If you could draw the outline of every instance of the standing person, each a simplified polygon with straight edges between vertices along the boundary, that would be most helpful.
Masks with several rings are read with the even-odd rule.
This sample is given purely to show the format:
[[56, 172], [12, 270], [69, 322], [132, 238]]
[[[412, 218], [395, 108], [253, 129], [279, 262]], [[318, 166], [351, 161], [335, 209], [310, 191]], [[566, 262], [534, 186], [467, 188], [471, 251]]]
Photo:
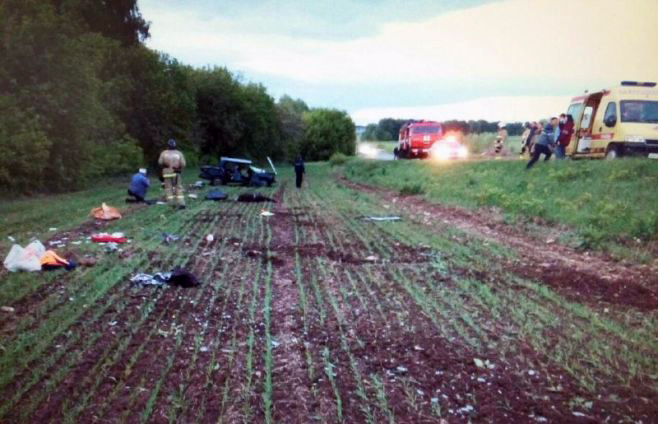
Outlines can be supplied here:
[[296, 177], [296, 186], [299, 190], [301, 188], [303, 180], [303, 175], [305, 172], [305, 168], [303, 160], [300, 154], [295, 161], [294, 166]]
[[186, 165], [184, 156], [180, 151], [176, 150], [176, 143], [174, 139], [168, 140], [168, 148], [161, 153], [158, 162], [162, 169], [162, 175], [164, 180], [165, 192], [167, 203], [173, 203], [177, 204], [179, 209], [183, 209], [186, 207], [182, 183], [181, 173]]
[[538, 138], [533, 150], [532, 157], [527, 164], [526, 169], [529, 169], [538, 161], [541, 154], [545, 154], [545, 161], [549, 160], [552, 154], [555, 143], [554, 132], [557, 131], [558, 125], [558, 118], [553, 117], [545, 127], [542, 133]]
[[524, 130], [521, 136], [521, 146], [520, 155], [522, 156], [525, 152], [528, 147], [529, 142], [530, 142], [532, 131], [531, 127], [531, 123], [527, 122], [524, 125]]
[[557, 159], [566, 159], [566, 148], [570, 143], [574, 130], [574, 121], [572, 115], [568, 114], [565, 119], [564, 123], [560, 127], [560, 133], [558, 137], [555, 153]]
[[505, 129], [506, 124], [503, 122], [498, 122], [498, 129], [496, 138], [495, 142], [494, 151], [496, 155], [501, 154], [503, 147], [508, 135], [506, 128]]
[[147, 191], [150, 186], [150, 182], [147, 176], [147, 170], [144, 168], [140, 168], [137, 173], [132, 176], [130, 184], [128, 190], [128, 194], [131, 198], [126, 199], [126, 202], [138, 202], [136, 203], [143, 202], [149, 203], [145, 199]]

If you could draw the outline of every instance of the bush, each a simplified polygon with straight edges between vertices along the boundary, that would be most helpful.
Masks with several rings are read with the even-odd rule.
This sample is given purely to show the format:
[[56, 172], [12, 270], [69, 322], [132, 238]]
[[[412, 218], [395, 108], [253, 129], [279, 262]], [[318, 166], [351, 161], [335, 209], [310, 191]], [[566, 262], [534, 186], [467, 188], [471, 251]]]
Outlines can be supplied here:
[[342, 153], [338, 152], [335, 153], [330, 156], [329, 161], [329, 162], [332, 167], [337, 166], [344, 165], [348, 160], [348, 156]]

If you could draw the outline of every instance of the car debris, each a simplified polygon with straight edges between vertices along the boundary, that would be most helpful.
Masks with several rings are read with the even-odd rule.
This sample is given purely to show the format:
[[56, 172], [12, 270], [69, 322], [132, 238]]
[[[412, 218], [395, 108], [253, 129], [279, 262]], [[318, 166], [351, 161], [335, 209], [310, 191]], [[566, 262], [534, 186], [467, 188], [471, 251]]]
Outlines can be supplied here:
[[263, 210], [260, 212], [260, 216], [267, 217], [275, 216], [273, 215], [275, 214], [267, 210]]
[[15, 308], [8, 306], [2, 306], [1, 308], [0, 306], [0, 311], [7, 313], [13, 313], [15, 312]]
[[162, 234], [163, 243], [168, 244], [179, 240], [181, 238], [175, 234], [163, 233]]
[[401, 220], [401, 216], [366, 216], [361, 219], [378, 222], [384, 221], [397, 221]]

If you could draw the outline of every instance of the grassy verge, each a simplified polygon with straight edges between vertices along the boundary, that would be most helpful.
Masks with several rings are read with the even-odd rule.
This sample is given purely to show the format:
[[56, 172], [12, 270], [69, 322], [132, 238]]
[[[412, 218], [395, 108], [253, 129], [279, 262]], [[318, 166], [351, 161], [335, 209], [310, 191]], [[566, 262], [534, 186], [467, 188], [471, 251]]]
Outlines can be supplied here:
[[658, 163], [647, 159], [625, 159], [613, 162], [605, 161], [572, 161], [541, 163], [529, 171], [524, 171], [524, 163], [517, 161], [499, 161], [438, 164], [430, 161], [394, 161], [388, 162], [352, 161], [345, 166], [345, 175], [352, 180], [399, 190], [403, 194], [423, 195], [429, 201], [471, 208], [498, 207], [513, 220], [536, 218], [553, 225], [563, 224], [569, 228], [566, 241], [575, 247], [606, 250], [619, 255], [647, 261], [653, 257], [645, 247], [658, 239]]

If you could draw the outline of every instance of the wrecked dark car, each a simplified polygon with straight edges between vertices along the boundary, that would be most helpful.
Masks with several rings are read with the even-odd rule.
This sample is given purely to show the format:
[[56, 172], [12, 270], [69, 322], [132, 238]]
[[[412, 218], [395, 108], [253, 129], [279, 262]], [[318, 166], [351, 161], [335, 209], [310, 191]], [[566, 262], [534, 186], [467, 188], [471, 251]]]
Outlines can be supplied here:
[[210, 165], [202, 166], [199, 177], [209, 181], [211, 185], [223, 184], [221, 185], [235, 184], [245, 186], [253, 186], [257, 187], [264, 186], [270, 186], [276, 182], [276, 170], [272, 162], [269, 157], [267, 159], [270, 165], [272, 172], [253, 166], [253, 162], [251, 160], [239, 158], [221, 157], [219, 165], [215, 166]]

